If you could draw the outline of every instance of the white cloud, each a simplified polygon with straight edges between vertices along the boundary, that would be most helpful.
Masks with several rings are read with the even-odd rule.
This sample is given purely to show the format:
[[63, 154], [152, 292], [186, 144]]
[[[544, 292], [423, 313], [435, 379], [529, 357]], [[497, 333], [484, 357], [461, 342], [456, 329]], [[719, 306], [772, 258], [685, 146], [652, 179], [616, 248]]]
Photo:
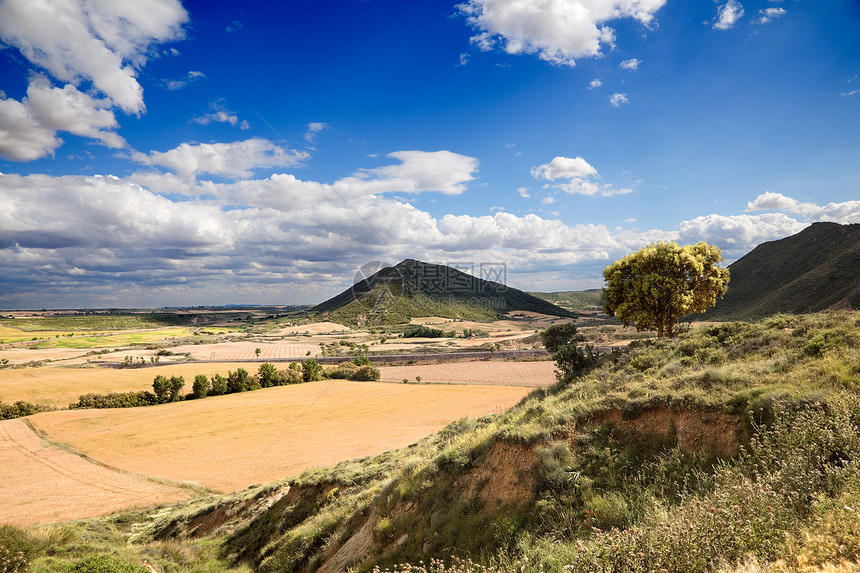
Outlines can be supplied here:
[[109, 101], [96, 99], [79, 91], [73, 85], [67, 85], [63, 88], [52, 88], [49, 81], [44, 76], [34, 76], [30, 81], [26, 97], [20, 102], [10, 99], [0, 100], [0, 157], [17, 161], [29, 161], [52, 154], [63, 142], [56, 134], [61, 131], [95, 139], [108, 147], [121, 148], [126, 146], [125, 140], [113, 131], [118, 125]]
[[743, 6], [736, 0], [729, 0], [723, 5], [718, 7], [716, 20], [713, 24], [713, 29], [724, 30], [731, 29], [735, 24], [744, 14]]
[[594, 89], [599, 87], [603, 85], [601, 80], [596, 78], [589, 83], [588, 89]]
[[195, 117], [191, 120], [202, 125], [207, 125], [211, 123], [227, 123], [232, 126], [238, 126], [241, 130], [246, 130], [250, 128], [250, 124], [245, 120], [240, 121], [237, 114], [233, 111], [226, 108], [220, 100], [211, 104], [210, 107], [213, 111], [204, 115]]
[[842, 92], [839, 94], [843, 97], [848, 97], [858, 95], [860, 95], [860, 89], [857, 89], [846, 92]]
[[533, 177], [550, 181], [555, 181], [559, 179], [569, 179], [569, 182], [553, 185], [553, 187], [564, 191], [569, 194], [594, 195], [608, 196], [631, 193], [633, 189], [625, 188], [617, 189], [608, 184], [599, 183], [599, 175], [596, 169], [581, 157], [569, 158], [560, 156], [554, 158], [550, 163], [541, 165], [531, 170]]
[[337, 189], [350, 193], [369, 194], [394, 192], [415, 193], [434, 191], [453, 195], [463, 193], [466, 189], [466, 184], [475, 179], [474, 172], [478, 170], [479, 161], [474, 158], [444, 150], [432, 152], [420, 151], [400, 151], [387, 154], [387, 157], [399, 160], [399, 164], [359, 170], [350, 177], [342, 179], [334, 184]]
[[468, 65], [469, 57], [468, 53], [460, 53], [458, 66], [461, 67]]
[[304, 138], [307, 142], [313, 144], [315, 140], [316, 135], [329, 127], [326, 123], [322, 122], [312, 122], [308, 123], [306, 132]]
[[584, 159], [578, 156], [574, 158], [559, 156], [553, 159], [549, 164], [544, 164], [532, 169], [532, 175], [536, 178], [540, 178], [552, 181], [563, 178], [586, 177], [597, 175], [597, 170]]
[[181, 38], [183, 32], [181, 27], [189, 16], [178, 0], [137, 0], [133, 2], [118, 2], [114, 0], [69, 0], [62, 2], [35, 2], [31, 0], [6, 0], [0, 4], [0, 37], [6, 44], [18, 48], [29, 61], [45, 70], [60, 81], [77, 85], [83, 80], [91, 82], [94, 87], [127, 113], [144, 112], [143, 91], [136, 78], [136, 70], [145, 64], [148, 49], [153, 44]]
[[688, 243], [704, 241], [714, 244], [734, 255], [744, 254], [763, 242], [783, 238], [800, 231], [808, 225], [781, 213], [768, 213], [759, 215], [741, 215], [725, 216], [713, 214], [681, 222], [679, 228], [682, 241]]
[[173, 91], [185, 88], [188, 85], [205, 77], [205, 74], [199, 71], [192, 71], [194, 70], [188, 72], [184, 78], [173, 80], [163, 80], [162, 84], [169, 90]]
[[229, 143], [195, 144], [184, 143], [175, 148], [165, 152], [152, 151], [148, 154], [134, 153], [132, 158], [142, 164], [147, 165], [164, 167], [184, 177], [190, 177], [206, 174], [230, 178], [249, 177], [254, 170], [264, 168], [286, 167], [294, 165], [307, 158], [306, 154], [285, 149], [259, 137], [246, 140]]
[[632, 18], [647, 26], [653, 21], [655, 13], [665, 4], [665, 0], [536, 0], [532, 2], [524, 2], [520, 0], [469, 0], [457, 6], [477, 32], [470, 40], [480, 49], [488, 52], [498, 46], [510, 54], [536, 54], [540, 59], [560, 65], [574, 66], [577, 58], [600, 56], [603, 45], [614, 46], [615, 31], [606, 23], [625, 18]]
[[769, 22], [774, 19], [782, 16], [786, 13], [786, 9], [779, 7], [781, 8], [774, 8], [760, 9], [758, 23], [764, 24]]
[[626, 94], [618, 93], [613, 93], [610, 98], [610, 102], [613, 107], [619, 107], [622, 105], [629, 103], [628, 98]]
[[810, 202], [801, 202], [781, 194], [772, 192], [766, 192], [747, 203], [747, 211], [775, 210], [784, 211], [805, 217], [805, 222], [809, 223], [818, 222], [834, 222], [842, 224], [860, 223], [860, 201], [849, 201], [838, 203], [830, 203], [824, 207]]
[[638, 70], [641, 60], [635, 58], [631, 59], [625, 60], [620, 63], [620, 67], [625, 70], [634, 71]]

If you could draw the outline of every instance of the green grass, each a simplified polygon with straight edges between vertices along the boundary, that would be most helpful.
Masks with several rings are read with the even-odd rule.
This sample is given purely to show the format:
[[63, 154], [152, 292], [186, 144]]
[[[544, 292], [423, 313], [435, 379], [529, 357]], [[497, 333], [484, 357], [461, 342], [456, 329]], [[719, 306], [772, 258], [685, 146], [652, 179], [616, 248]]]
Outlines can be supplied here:
[[147, 344], [159, 342], [169, 339], [177, 339], [194, 336], [194, 329], [187, 327], [178, 327], [153, 330], [148, 330], [144, 332], [135, 332], [98, 336], [49, 338], [32, 346], [39, 349], [54, 348], [87, 349]]

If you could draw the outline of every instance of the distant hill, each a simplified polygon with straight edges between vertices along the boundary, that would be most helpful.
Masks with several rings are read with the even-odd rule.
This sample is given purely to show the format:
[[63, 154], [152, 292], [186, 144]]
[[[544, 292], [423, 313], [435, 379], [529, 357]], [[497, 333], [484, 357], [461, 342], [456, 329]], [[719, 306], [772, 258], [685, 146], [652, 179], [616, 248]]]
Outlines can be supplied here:
[[407, 323], [412, 317], [435, 316], [473, 320], [491, 320], [511, 311], [529, 311], [564, 317], [576, 317], [574, 313], [519, 290], [500, 283], [481, 279], [451, 267], [407, 259], [392, 267], [385, 267], [336, 296], [310, 309], [332, 321], [362, 325]]
[[842, 225], [831, 223], [816, 223], [797, 234], [780, 240], [764, 243], [728, 267], [731, 273], [728, 293], [703, 317], [735, 320], [759, 318], [777, 313], [807, 313], [830, 309], [860, 309], [860, 224]]
[[530, 292], [529, 294], [571, 311], [586, 310], [595, 310], [602, 309], [603, 304], [602, 299], [602, 295], [603, 289], [598, 288], [579, 291], [541, 292]]

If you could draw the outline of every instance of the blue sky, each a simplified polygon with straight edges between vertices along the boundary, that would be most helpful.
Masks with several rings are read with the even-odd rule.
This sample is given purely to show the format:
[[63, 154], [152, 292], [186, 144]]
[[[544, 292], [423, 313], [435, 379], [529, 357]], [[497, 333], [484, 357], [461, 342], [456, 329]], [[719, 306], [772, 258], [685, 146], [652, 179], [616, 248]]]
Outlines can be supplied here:
[[414, 258], [479, 270], [482, 264], [506, 265], [508, 285], [528, 290], [570, 290], [602, 286], [601, 269], [613, 260], [654, 240], [708, 241], [721, 247], [729, 263], [763, 242], [793, 235], [815, 221], [860, 222], [860, 3], [852, 1], [753, 0], [466, 0], [462, 2], [365, 0], [263, 2], [63, 0], [0, 0], [0, 308], [141, 307], [213, 304], [315, 304], [347, 287], [364, 263]]

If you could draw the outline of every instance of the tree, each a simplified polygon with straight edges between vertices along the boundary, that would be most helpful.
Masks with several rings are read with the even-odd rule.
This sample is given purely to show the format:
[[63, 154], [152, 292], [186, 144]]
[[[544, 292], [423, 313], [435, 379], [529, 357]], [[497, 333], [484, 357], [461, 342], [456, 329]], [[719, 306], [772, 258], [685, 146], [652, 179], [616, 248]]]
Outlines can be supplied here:
[[658, 337], [673, 336], [675, 325], [680, 318], [688, 314], [703, 312], [715, 304], [717, 298], [725, 294], [729, 280], [729, 270], [718, 266], [723, 259], [719, 248], [704, 242], [682, 247], [673, 242], [660, 241], [647, 246], [615, 262], [604, 269], [603, 274], [606, 284], [604, 291], [604, 311], [617, 318], [626, 326], [633, 323], [638, 330], [656, 330]]
[[267, 362], [260, 365], [258, 369], [257, 378], [259, 383], [262, 388], [267, 388], [272, 386], [276, 386], [280, 384], [280, 377], [276, 367], [272, 364]]
[[322, 371], [322, 366], [314, 359], [308, 359], [302, 363], [303, 371], [303, 377], [306, 383], [307, 382], [317, 381], [321, 379]]
[[577, 326], [571, 322], [552, 325], [540, 333], [541, 340], [546, 350], [550, 352], [559, 370], [558, 376], [560, 380], [573, 376], [591, 364], [595, 360], [591, 345], [586, 345], [584, 349], [578, 344], [585, 342], [585, 337], [577, 332]]
[[182, 394], [180, 393], [185, 384], [184, 377], [180, 376], [171, 376], [169, 383], [169, 401], [174, 402], [182, 400], [183, 398]]
[[219, 374], [215, 374], [211, 379], [211, 387], [209, 395], [223, 395], [227, 393], [228, 387], [226, 378]]
[[199, 374], [195, 377], [192, 389], [194, 397], [199, 399], [206, 397], [209, 391], [209, 380], [205, 374]]
[[237, 393], [249, 390], [251, 385], [249, 373], [243, 368], [238, 368], [236, 372], [228, 371], [227, 384], [227, 393]]
[[170, 387], [170, 381], [164, 375], [157, 375], [153, 382], [153, 391], [159, 404], [169, 401]]
[[259, 347], [255, 349], [255, 354], [258, 359], [261, 353], [261, 347], [260, 349]]

